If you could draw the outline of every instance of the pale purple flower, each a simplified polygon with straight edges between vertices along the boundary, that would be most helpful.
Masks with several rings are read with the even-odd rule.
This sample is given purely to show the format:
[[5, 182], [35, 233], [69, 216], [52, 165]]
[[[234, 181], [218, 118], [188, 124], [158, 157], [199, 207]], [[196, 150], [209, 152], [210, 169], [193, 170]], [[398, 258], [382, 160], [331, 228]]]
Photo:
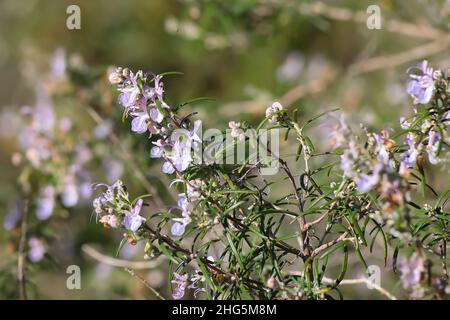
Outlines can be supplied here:
[[79, 187], [79, 191], [82, 197], [85, 198], [89, 198], [92, 194], [92, 187], [90, 182], [88, 181], [84, 181], [86, 182], [82, 182]]
[[[409, 120], [408, 122], [405, 117], [400, 117], [399, 120], [400, 125], [402, 129], [409, 129], [412, 124]], [[415, 118], [413, 118], [412, 121], [415, 121]]]
[[53, 134], [54, 125], [56, 121], [56, 117], [51, 100], [50, 99], [42, 88], [39, 86], [35, 88], [36, 93], [37, 101], [33, 111], [33, 123], [37, 128], [39, 132], [44, 133], [48, 136], [52, 136]]
[[94, 128], [94, 134], [96, 138], [101, 139], [105, 139], [110, 133], [112, 129], [113, 125], [111, 121], [110, 120], [107, 120], [103, 121]]
[[46, 248], [45, 244], [42, 240], [35, 237], [31, 237], [28, 242], [29, 248], [28, 255], [29, 259], [33, 262], [39, 262], [44, 256], [46, 252]]
[[402, 283], [405, 289], [412, 288], [419, 284], [422, 277], [422, 273], [425, 272], [425, 268], [423, 259], [421, 257], [418, 253], [414, 252], [410, 259], [402, 259], [399, 263], [399, 270], [401, 274]]
[[359, 174], [356, 178], [356, 182], [357, 190], [360, 192], [368, 192], [374, 188], [378, 183], [380, 179], [380, 173], [382, 169], [382, 164], [377, 164], [374, 169], [372, 173], [373, 174]]
[[389, 140], [389, 136], [388, 132], [385, 130], [380, 134], [378, 134], [374, 133], [373, 136], [376, 142], [376, 148], [377, 158], [380, 163], [387, 165], [389, 161], [389, 153], [385, 145], [388, 140]]
[[150, 157], [153, 158], [161, 158], [164, 154], [164, 150], [163, 145], [164, 147], [164, 141], [161, 139], [160, 139], [155, 142], [151, 142], [155, 145], [151, 150], [150, 153]]
[[185, 231], [186, 225], [181, 222], [176, 222], [172, 225], [171, 230], [172, 235], [177, 236], [181, 236], [183, 235]]
[[55, 201], [55, 188], [52, 186], [47, 186], [42, 190], [40, 195], [37, 201], [36, 215], [39, 220], [45, 220], [49, 218], [52, 214], [54, 209]]
[[407, 168], [413, 168], [416, 163], [418, 155], [419, 157], [420, 152], [414, 141], [414, 134], [412, 133], [408, 133], [405, 139], [406, 145], [407, 143], [408, 148], [401, 156], [401, 160]]
[[66, 54], [64, 49], [63, 48], [59, 48], [55, 50], [55, 51], [52, 58], [51, 65], [50, 73], [55, 77], [60, 77], [64, 76], [66, 69]]
[[348, 148], [346, 148], [341, 156], [341, 162], [340, 167], [341, 169], [347, 177], [353, 177], [355, 174], [354, 169], [354, 165], [359, 158], [360, 156], [357, 143], [356, 143], [353, 139], [348, 142]]
[[20, 220], [22, 218], [23, 212], [23, 204], [21, 201], [17, 201], [10, 205], [10, 206], [8, 211], [4, 219], [4, 227], [6, 230], [10, 230], [14, 228]]
[[68, 207], [72, 207], [76, 205], [77, 204], [79, 199], [79, 195], [77, 187], [74, 183], [66, 183], [63, 187], [61, 195], [61, 199], [64, 206]]
[[[412, 79], [407, 86], [407, 93], [411, 95], [414, 99], [414, 104], [427, 104], [431, 100], [435, 86], [435, 82], [433, 78], [433, 69], [428, 67], [428, 62], [425, 60], [419, 65], [408, 69], [407, 72]], [[410, 71], [414, 69], [420, 72], [417, 74], [410, 74]]]
[[437, 164], [443, 160], [438, 157], [438, 156], [441, 140], [441, 133], [437, 131], [431, 130], [428, 135], [428, 142], [427, 146], [428, 158], [431, 164]]
[[180, 193], [179, 196], [178, 204], [177, 209], [181, 210], [182, 218], [174, 218], [173, 221], [175, 222], [172, 226], [171, 231], [174, 236], [181, 236], [184, 234], [186, 226], [191, 222], [189, 206], [189, 203], [185, 193]]
[[131, 210], [131, 212], [127, 211], [125, 212], [125, 216], [122, 222], [125, 228], [130, 230], [134, 232], [136, 232], [142, 224], [146, 219], [138, 214], [140, 213], [143, 204], [143, 200], [139, 199]]
[[130, 86], [118, 89], [121, 93], [118, 98], [118, 103], [122, 105], [123, 107], [128, 108], [129, 108], [137, 104], [138, 100], [140, 96], [140, 89], [137, 84], [137, 80], [138, 74], [134, 75], [131, 71], [128, 79], [130, 83]]
[[164, 116], [155, 105], [154, 107], [150, 107], [149, 113], [152, 120], [157, 123], [161, 123], [163, 121], [164, 117]]
[[191, 144], [179, 140], [174, 143], [171, 153], [168, 157], [172, 162], [173, 166], [178, 170], [176, 171], [182, 172], [187, 169], [192, 161], [191, 152]]
[[160, 75], [155, 75], [154, 79], [154, 87], [148, 87], [145, 89], [145, 93], [146, 97], [153, 101], [157, 99], [160, 101], [163, 107], [169, 107], [164, 103], [163, 99], [163, 95], [164, 91], [163, 86], [162, 80], [161, 82], [162, 76]]
[[144, 112], [140, 112], [133, 115], [134, 117], [131, 123], [132, 127], [131, 128], [132, 131], [138, 133], [143, 133], [147, 131], [148, 129], [148, 125], [147, 120], [151, 119], [150, 118], [147, 112], [143, 111]]
[[164, 163], [162, 167], [162, 172], [167, 174], [171, 174], [175, 172], [175, 169], [173, 165], [168, 161], [164, 162]]
[[188, 278], [188, 273], [181, 275], [176, 272], [173, 275], [173, 279], [171, 282], [174, 286], [172, 294], [173, 298], [177, 300], [183, 298], [187, 284]]

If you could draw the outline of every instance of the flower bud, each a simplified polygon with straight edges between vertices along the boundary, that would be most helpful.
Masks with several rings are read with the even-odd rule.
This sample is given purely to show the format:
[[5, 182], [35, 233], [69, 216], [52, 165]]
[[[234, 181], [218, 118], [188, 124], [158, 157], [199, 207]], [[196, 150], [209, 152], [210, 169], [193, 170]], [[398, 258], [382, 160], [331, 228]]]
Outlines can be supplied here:
[[112, 84], [118, 84], [122, 82], [123, 80], [122, 76], [116, 72], [114, 71], [109, 74], [109, 82]]
[[266, 286], [267, 284], [267, 287], [271, 289], [275, 289], [278, 288], [278, 282], [275, 277], [270, 277], [267, 281]]

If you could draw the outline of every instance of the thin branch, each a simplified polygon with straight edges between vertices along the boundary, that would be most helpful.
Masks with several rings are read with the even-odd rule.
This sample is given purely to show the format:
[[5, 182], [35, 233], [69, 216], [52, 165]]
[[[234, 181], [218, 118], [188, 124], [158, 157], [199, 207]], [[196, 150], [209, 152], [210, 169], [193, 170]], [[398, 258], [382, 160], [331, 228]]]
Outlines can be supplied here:
[[[333, 7], [321, 2], [316, 2], [299, 5], [299, 10], [301, 14], [320, 15], [333, 20], [344, 21], [353, 21], [357, 23], [361, 23], [366, 24], [368, 15], [365, 11], [355, 11], [340, 7]], [[429, 25], [419, 25], [390, 19], [383, 22], [383, 28], [389, 32], [396, 33], [411, 37], [419, 38], [434, 39], [432, 40], [447, 38], [448, 40], [448, 34]]]
[[323, 244], [315, 249], [313, 251], [311, 255], [313, 257], [317, 256], [319, 253], [336, 244], [342, 241], [346, 241], [350, 239], [346, 238], [347, 234], [347, 232], [345, 232], [342, 234], [337, 238], [327, 243]]
[[103, 254], [98, 251], [89, 245], [85, 244], [81, 248], [83, 252], [92, 258], [100, 262], [114, 267], [118, 267], [136, 269], [153, 269], [159, 266], [165, 260], [163, 255], [157, 259], [153, 261], [132, 261], [121, 259], [113, 258]]
[[353, 75], [365, 73], [376, 70], [393, 67], [404, 64], [414, 60], [418, 60], [424, 57], [438, 53], [448, 48], [450, 44], [450, 40], [448, 38], [444, 41], [440, 40], [427, 43], [398, 53], [371, 58], [354, 63], [349, 69], [349, 73]]
[[[345, 279], [340, 282], [339, 285], [347, 285], [362, 284], [366, 284], [368, 287], [373, 289], [377, 291], [386, 297], [391, 300], [397, 300], [397, 298], [385, 289], [375, 283], [374, 283], [367, 278], [362, 278], [358, 279]], [[324, 283], [331, 284], [335, 283], [335, 280], [333, 280], [325, 277], [321, 279]]]
[[125, 268], [125, 272], [126, 271], [132, 276], [136, 278], [146, 287], [158, 298], [161, 300], [167, 300], [155, 289], [143, 278], [135, 273], [134, 270], [129, 268]]
[[21, 223], [21, 227], [20, 232], [21, 232], [18, 251], [18, 259], [17, 268], [18, 270], [17, 277], [19, 284], [19, 297], [23, 300], [27, 300], [26, 283], [26, 255], [25, 251], [27, 235], [26, 236], [27, 230], [27, 221], [29, 204], [27, 199], [24, 207], [24, 211]]

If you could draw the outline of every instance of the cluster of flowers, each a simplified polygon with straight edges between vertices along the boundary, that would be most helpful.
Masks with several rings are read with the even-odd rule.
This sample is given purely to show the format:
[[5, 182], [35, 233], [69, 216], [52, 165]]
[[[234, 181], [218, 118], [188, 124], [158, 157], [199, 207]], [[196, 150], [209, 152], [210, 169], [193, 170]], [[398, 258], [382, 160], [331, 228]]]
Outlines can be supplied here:
[[[146, 133], [150, 136], [159, 136], [152, 142], [154, 146], [150, 149], [150, 157], [165, 159], [161, 170], [167, 174], [177, 173], [180, 178], [183, 172], [188, 168], [193, 161], [193, 151], [199, 148], [202, 142], [198, 133], [201, 129], [202, 121], [198, 120], [191, 124], [188, 118], [178, 119], [164, 99], [164, 93], [162, 75], [156, 75], [139, 71], [135, 73], [126, 68], [117, 68], [109, 77], [110, 83], [118, 85], [119, 96], [118, 101], [124, 108], [125, 115], [131, 117], [131, 131], [140, 134]], [[182, 236], [186, 227], [191, 221], [191, 211], [194, 206], [188, 204], [193, 202], [200, 196], [199, 189], [202, 183], [199, 179], [186, 182], [187, 193], [180, 193], [177, 207], [181, 212], [182, 218], [175, 218], [171, 233], [176, 236]], [[177, 129], [177, 135], [172, 133]], [[174, 182], [183, 181], [182, 179]]]
[[107, 189], [100, 196], [94, 199], [93, 203], [96, 214], [100, 216], [99, 221], [107, 228], [115, 228], [122, 227], [130, 231], [130, 241], [134, 243], [133, 233], [137, 231], [146, 220], [140, 214], [143, 204], [143, 198], [137, 199], [131, 204], [128, 193], [120, 180], [117, 180], [114, 184], [110, 185], [100, 184], [94, 185], [97, 187], [104, 187]]
[[384, 130], [380, 133], [368, 133], [367, 143], [363, 145], [353, 133], [341, 116], [338, 127], [333, 132], [335, 147], [342, 147], [343, 151], [341, 159], [340, 167], [345, 177], [351, 178], [355, 182], [357, 191], [365, 193], [376, 189], [386, 201], [384, 204], [384, 210], [391, 213], [393, 206], [403, 206], [408, 195], [408, 184], [405, 179], [409, 176], [409, 172], [406, 166], [401, 162], [399, 166], [394, 159], [393, 151], [395, 144], [394, 140], [390, 139], [388, 130]]
[[[402, 152], [398, 161], [394, 156], [395, 141], [389, 137], [389, 130], [384, 130], [379, 134], [369, 132], [367, 142], [364, 146], [353, 133], [342, 116], [337, 127], [332, 134], [335, 141], [335, 146], [344, 148], [341, 158], [341, 168], [345, 176], [353, 179], [359, 192], [367, 192], [377, 189], [386, 201], [384, 208], [386, 212], [392, 212], [393, 206], [402, 206], [407, 198], [409, 186], [406, 180], [410, 175], [410, 169], [424, 166], [424, 152], [428, 155], [429, 164], [437, 164], [446, 160], [444, 154], [450, 142], [448, 131], [450, 127], [450, 112], [448, 104], [444, 101], [430, 105], [419, 117], [417, 109], [417, 104], [428, 104], [434, 96], [438, 99], [440, 92], [444, 100], [448, 91], [448, 84], [441, 71], [434, 71], [425, 60], [421, 65], [408, 70], [411, 79], [407, 86], [407, 91], [414, 99], [415, 115], [411, 121], [401, 118], [400, 123], [406, 134], [405, 142], [407, 149]], [[418, 74], [410, 73], [414, 70], [418, 70]]]
[[[450, 145], [450, 137], [449, 133], [450, 123], [450, 110], [448, 98], [449, 86], [443, 72], [439, 70], [433, 71], [426, 60], [420, 65], [409, 70], [411, 79], [407, 87], [407, 92], [414, 98], [414, 109], [415, 115], [410, 119], [400, 118], [401, 127], [407, 131], [405, 142], [408, 148], [402, 155], [402, 163], [409, 168], [414, 167], [416, 163], [420, 166], [424, 166], [424, 153], [426, 153], [431, 164], [439, 164], [437, 163], [448, 161], [448, 145]], [[418, 111], [419, 105], [428, 105], [427, 109]], [[417, 73], [410, 73], [415, 70]]]

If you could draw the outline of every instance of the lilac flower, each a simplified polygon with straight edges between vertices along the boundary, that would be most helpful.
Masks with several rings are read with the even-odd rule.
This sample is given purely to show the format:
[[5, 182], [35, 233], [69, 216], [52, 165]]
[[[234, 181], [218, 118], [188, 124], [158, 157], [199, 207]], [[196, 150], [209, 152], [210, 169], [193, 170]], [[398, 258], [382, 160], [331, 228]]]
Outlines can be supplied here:
[[118, 98], [118, 100], [119, 104], [120, 104], [126, 108], [129, 108], [135, 105], [136, 105], [141, 93], [140, 89], [137, 84], [137, 80], [138, 74], [134, 75], [131, 71], [128, 77], [129, 83], [130, 81], [130, 86], [118, 89], [121, 93]]
[[[400, 125], [402, 129], [409, 129], [412, 124], [409, 120], [408, 122], [405, 117], [400, 117], [399, 120]], [[412, 121], [415, 121], [415, 118], [413, 118]]]
[[28, 242], [28, 244], [30, 248], [28, 254], [29, 259], [33, 262], [37, 262], [41, 260], [44, 256], [46, 252], [46, 247], [43, 241], [42, 240], [35, 237], [31, 237]]
[[72, 207], [76, 205], [78, 203], [79, 197], [77, 186], [72, 182], [68, 183], [66, 183], [63, 187], [61, 197], [62, 195], [62, 203], [67, 207]]
[[181, 236], [184, 234], [186, 226], [191, 222], [189, 206], [189, 203], [185, 194], [181, 193], [179, 196], [178, 204], [177, 208], [181, 210], [182, 218], [174, 218], [175, 223], [172, 225], [171, 232], [174, 236]]
[[[421, 65], [416, 66], [408, 69], [407, 72], [412, 79], [407, 86], [407, 93], [411, 95], [414, 99], [414, 103], [427, 104], [431, 100], [435, 86], [435, 82], [433, 78], [433, 69], [428, 67], [428, 63], [425, 59]], [[411, 69], [415, 69], [419, 71], [419, 74], [410, 74]]]
[[164, 162], [164, 163], [162, 167], [162, 172], [167, 174], [171, 174], [175, 172], [175, 169], [173, 165], [168, 161]]
[[164, 142], [162, 139], [158, 139], [156, 142], [152, 142], [155, 146], [151, 149], [150, 153], [150, 157], [153, 158], [160, 158], [163, 156], [164, 152], [163, 145], [164, 147]]
[[[184, 141], [179, 140], [174, 143], [170, 156], [167, 156], [170, 161], [172, 162], [168, 165], [172, 165], [177, 171], [182, 172], [187, 169], [192, 161], [191, 152], [191, 144]], [[163, 171], [167, 170], [168, 172], [172, 171], [173, 173], [173, 168], [167, 167], [163, 167]]]
[[186, 225], [180, 222], [176, 222], [172, 225], [171, 230], [172, 235], [177, 236], [181, 236], [183, 235], [185, 231]]
[[131, 130], [134, 132], [139, 133], [143, 133], [147, 131], [148, 129], [148, 125], [147, 121], [148, 119], [149, 121], [150, 117], [146, 111], [145, 111], [134, 114], [134, 117], [131, 123], [132, 127]]
[[163, 98], [164, 89], [163, 88], [163, 82], [161, 81], [162, 77], [161, 75], [156, 75], [154, 78], [154, 87], [148, 87], [145, 89], [145, 93], [146, 97], [153, 101], [157, 99], [160, 101], [163, 107], [169, 107], [164, 103]]
[[354, 170], [354, 165], [359, 158], [360, 157], [357, 143], [353, 139], [351, 140], [350, 140], [348, 144], [348, 148], [344, 150], [343, 154], [341, 156], [341, 162], [340, 167], [343, 171], [345, 176], [349, 177], [353, 177], [355, 175]]
[[438, 156], [439, 151], [441, 142], [441, 137], [442, 137], [440, 132], [431, 130], [428, 135], [428, 142], [427, 146], [428, 158], [431, 164], [437, 164], [442, 160]]
[[201, 143], [202, 141], [199, 135], [199, 132], [201, 132], [202, 122], [201, 120], [196, 120], [194, 123], [192, 130], [188, 133], [188, 143], [193, 145], [194, 148], [197, 143]]
[[64, 49], [63, 48], [59, 48], [57, 49], [56, 49], [53, 55], [51, 63], [51, 68], [50, 73], [55, 77], [60, 77], [64, 76], [66, 69], [66, 54]]
[[407, 143], [408, 149], [401, 156], [401, 162], [408, 168], [413, 168], [416, 163], [418, 157], [420, 153], [420, 151], [416, 145], [414, 141], [414, 134], [412, 133], [408, 133], [405, 139], [406, 145]]
[[101, 139], [105, 139], [111, 131], [113, 126], [112, 122], [110, 120], [106, 120], [104, 121], [103, 121], [94, 128], [94, 134], [96, 138]]
[[350, 139], [351, 140], [352, 140], [350, 136], [351, 132], [350, 128], [349, 127], [345, 121], [345, 117], [344, 114], [341, 114], [338, 120], [338, 123], [332, 126], [332, 128], [327, 128], [330, 124], [326, 124], [322, 127], [326, 127], [323, 129], [329, 131], [329, 133], [328, 137], [331, 138], [333, 148], [337, 148], [342, 147], [348, 144]]
[[154, 107], [150, 107], [149, 114], [150, 112], [150, 117], [153, 121], [157, 123], [161, 123], [163, 121], [164, 117], [164, 116], [159, 110], [156, 106], [152, 106]]
[[183, 298], [187, 284], [188, 278], [188, 273], [181, 275], [176, 272], [172, 275], [174, 276], [172, 281], [171, 282], [174, 286], [172, 295], [174, 299], [179, 300], [179, 299]]
[[142, 199], [139, 199], [131, 210], [131, 212], [127, 211], [125, 212], [125, 216], [122, 223], [123, 223], [124, 227], [134, 232], [136, 232], [142, 224], [146, 219], [139, 215], [140, 212], [142, 207], [143, 201]]
[[396, 142], [389, 138], [389, 132], [386, 130], [382, 130], [381, 134], [378, 134], [374, 133], [373, 136], [375, 140], [376, 144], [375, 148], [375, 152], [377, 155], [377, 160], [386, 167], [388, 167], [390, 161], [390, 157], [389, 153], [392, 148], [394, 147], [395, 143]]
[[22, 218], [23, 212], [23, 203], [20, 201], [16, 201], [14, 204], [10, 205], [9, 209], [4, 219], [4, 227], [6, 230], [10, 230], [14, 228], [20, 220]]
[[420, 282], [422, 275], [425, 270], [424, 262], [420, 255], [415, 252], [410, 258], [410, 260], [404, 259], [399, 262], [399, 270], [401, 274], [401, 278], [405, 289], [412, 288], [420, 284]]
[[85, 198], [89, 198], [92, 194], [92, 189], [91, 184], [89, 181], [85, 181], [81, 183], [79, 187], [79, 191], [82, 197]]
[[356, 179], [356, 183], [357, 189], [360, 192], [368, 192], [374, 188], [378, 183], [380, 179], [380, 174], [382, 167], [380, 164], [376, 165], [374, 169], [372, 174], [368, 175], [369, 174], [359, 174]]
[[54, 207], [55, 203], [55, 188], [52, 186], [46, 186], [42, 191], [37, 201], [36, 215], [39, 220], [45, 220], [49, 218], [53, 212]]

